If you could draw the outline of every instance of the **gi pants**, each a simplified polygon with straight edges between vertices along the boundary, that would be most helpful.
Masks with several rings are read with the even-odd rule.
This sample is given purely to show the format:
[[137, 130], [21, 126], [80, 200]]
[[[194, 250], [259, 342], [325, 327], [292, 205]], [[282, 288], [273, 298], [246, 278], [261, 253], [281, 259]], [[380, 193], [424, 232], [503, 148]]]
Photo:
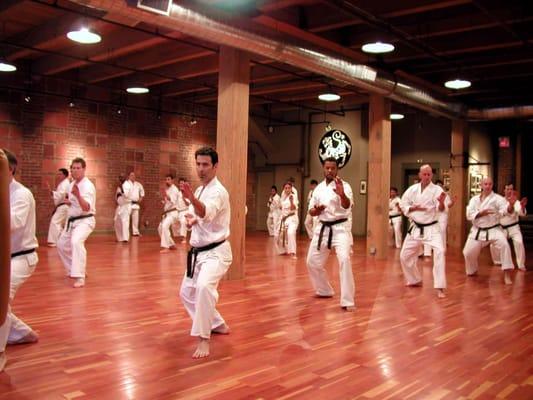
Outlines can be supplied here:
[[419, 284], [422, 280], [422, 276], [417, 265], [418, 257], [422, 245], [428, 245], [433, 251], [433, 274], [434, 288], [438, 289], [442, 289], [446, 288], [445, 255], [439, 223], [433, 225], [424, 227], [424, 235], [421, 234], [421, 229], [415, 225], [411, 231], [405, 238], [400, 254], [400, 260], [405, 279], [408, 285]]
[[270, 212], [268, 213], [267, 222], [267, 226], [269, 234], [269, 236], [275, 236], [276, 234], [276, 229], [278, 228], [279, 220], [279, 213]]
[[162, 220], [158, 227], [158, 232], [161, 238], [160, 243], [160, 247], [165, 248], [169, 248], [176, 245], [172, 237], [171, 232], [171, 228], [174, 224], [178, 222], [179, 215], [177, 211], [173, 211], [164, 215]]
[[85, 278], [86, 274], [87, 252], [85, 246], [85, 241], [95, 228], [95, 216], [77, 220], [71, 223], [68, 232], [66, 226], [59, 239], [57, 246], [58, 252], [67, 274], [73, 278]]
[[[11, 259], [10, 297], [9, 302], [12, 303], [16, 293], [20, 286], [31, 276], [35, 269], [38, 259], [37, 253], [33, 253], [26, 255], [22, 255]], [[15, 315], [12, 311], [11, 307], [9, 304], [5, 322], [0, 327], [0, 352], [4, 351], [7, 343], [14, 343], [26, 336], [32, 329]]]
[[139, 204], [132, 204], [130, 209], [132, 232], [133, 235], [138, 235], [140, 234], [139, 229], [139, 216], [140, 208]]
[[499, 226], [486, 231], [479, 231], [478, 240], [475, 239], [478, 232], [478, 228], [472, 227], [469, 235], [463, 249], [463, 253], [465, 260], [465, 269], [467, 274], [470, 275], [478, 271], [478, 260], [481, 249], [489, 245], [494, 245], [498, 248], [501, 262], [501, 270], [514, 269], [511, 254], [511, 250], [503, 229]]
[[171, 226], [172, 235], [175, 237], [181, 237], [185, 238], [187, 234], [187, 230], [186, 221], [185, 215], [187, 214], [188, 210], [184, 210], [182, 211], [178, 211], [178, 216], [174, 223]]
[[[443, 247], [445, 253], [446, 253], [447, 243], [447, 230], [448, 220], [447, 218], [443, 219], [439, 218], [438, 223], [442, 237]], [[424, 248], [424, 256], [431, 256], [431, 247], [425, 244], [423, 248]]]
[[327, 247], [329, 232], [331, 228], [333, 232], [332, 241], [332, 247], [335, 251], [339, 265], [340, 291], [340, 305], [343, 307], [355, 306], [355, 300], [354, 302], [355, 287], [350, 255], [351, 245], [351, 233], [347, 229], [347, 222], [342, 223], [329, 227], [325, 227], [320, 250], [317, 247], [319, 238], [319, 234], [322, 224], [318, 222], [312, 239], [309, 248], [307, 256], [307, 266], [311, 282], [316, 294], [322, 296], [330, 296], [334, 295], [334, 291], [329, 281], [327, 272], [324, 267], [331, 250]]
[[393, 218], [389, 218], [389, 230], [388, 228], [389, 236], [389, 245], [394, 245], [397, 249], [401, 248], [402, 240], [402, 216], [398, 216]]
[[227, 241], [213, 249], [198, 253], [193, 277], [189, 278], [185, 275], [181, 284], [180, 295], [181, 300], [185, 308], [192, 320], [191, 336], [198, 336], [205, 339], [209, 339], [211, 334], [211, 330], [225, 323], [225, 321], [215, 307], [219, 296], [217, 289], [220, 280], [227, 271], [232, 261], [232, 255], [230, 243]]
[[57, 208], [51, 218], [50, 224], [49, 226], [47, 242], [49, 243], [56, 244], [61, 233], [66, 223], [68, 216], [68, 211], [69, 207], [65, 204], [58, 207]]
[[114, 218], [114, 227], [117, 241], [129, 241], [130, 235], [129, 229], [129, 225], [130, 205], [128, 204], [125, 204], [117, 206]]
[[[279, 225], [283, 225], [276, 230], [276, 245], [278, 254], [296, 254], [296, 234], [299, 222], [299, 219], [297, 215], [288, 216], [283, 223], [280, 221]], [[285, 230], [285, 240], [283, 240], [283, 230]]]
[[[503, 228], [504, 234], [507, 239], [511, 239], [515, 251], [517, 268], [521, 269], [525, 269], [525, 250], [524, 246], [523, 237], [519, 225], [517, 225], [507, 228]], [[496, 245], [492, 244], [490, 246], [490, 250], [493, 262], [496, 264], [501, 265], [500, 249]]]

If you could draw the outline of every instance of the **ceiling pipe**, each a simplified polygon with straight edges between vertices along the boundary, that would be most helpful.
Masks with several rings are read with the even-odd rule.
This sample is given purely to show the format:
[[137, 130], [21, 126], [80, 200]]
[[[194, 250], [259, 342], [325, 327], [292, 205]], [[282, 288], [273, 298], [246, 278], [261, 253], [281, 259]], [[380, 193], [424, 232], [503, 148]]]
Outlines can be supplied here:
[[370, 92], [383, 95], [397, 102], [404, 103], [425, 111], [450, 118], [487, 119], [512, 118], [521, 117], [525, 114], [529, 115], [530, 106], [485, 110], [468, 110], [463, 104], [441, 101], [425, 90], [405, 82], [400, 82], [395, 75], [387, 75], [370, 67], [327, 55], [315, 50], [285, 43], [227, 25], [176, 4], [171, 5], [169, 16], [154, 13], [128, 5], [126, 0], [71, 0], [72, 2], [122, 16], [180, 32], [211, 42], [236, 48], [335, 79], [348, 85], [352, 85]]
[[484, 109], [469, 109], [467, 115], [467, 119], [472, 121], [495, 120], [501, 119], [522, 118], [533, 118], [533, 106], [513, 106], [511, 107], [492, 108]]

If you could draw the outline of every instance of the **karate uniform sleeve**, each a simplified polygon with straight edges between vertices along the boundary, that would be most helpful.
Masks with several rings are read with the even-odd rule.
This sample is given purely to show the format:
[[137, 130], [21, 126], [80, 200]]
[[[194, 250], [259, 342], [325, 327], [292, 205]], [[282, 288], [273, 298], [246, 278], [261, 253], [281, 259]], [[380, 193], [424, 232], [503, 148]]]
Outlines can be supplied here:
[[409, 208], [410, 208], [412, 204], [411, 195], [411, 188], [408, 188], [404, 193], [401, 198], [400, 203], [400, 207], [403, 213], [406, 217], [409, 213]]
[[11, 210], [10, 208], [11, 216], [10, 222], [11, 226], [11, 231], [17, 230], [25, 226], [27, 221], [30, 210], [31, 201], [29, 198], [29, 194], [24, 193], [20, 195], [18, 194], [15, 202], [11, 204]]
[[473, 197], [469, 202], [466, 209], [466, 214], [467, 220], [472, 221], [474, 221], [476, 216], [477, 215], [479, 211], [476, 205], [476, 197]]
[[[220, 191], [215, 191], [212, 196], [207, 197], [204, 203], [205, 207], [205, 215], [203, 218], [197, 217], [205, 223], [210, 223], [216, 216], [222, 208], [224, 204], [225, 200], [223, 195]], [[229, 198], [225, 201], [229, 202]]]
[[95, 206], [96, 195], [95, 190], [91, 188], [90, 190], [89, 190], [81, 196], [90, 206], [90, 210], [92, 210]]
[[144, 197], [145, 195], [144, 188], [142, 184], [139, 184], [140, 188], [139, 191], [139, 195], [140, 197]]
[[349, 209], [353, 208], [353, 202], [354, 204], [353, 197], [353, 192], [351, 186], [347, 183], [345, 181], [343, 185], [345, 194], [348, 198], [350, 202], [350, 206], [347, 208]]
[[515, 211], [519, 217], [523, 217], [527, 215], [527, 209], [522, 210], [522, 207], [519, 200], [518, 199], [515, 203], [514, 208]]

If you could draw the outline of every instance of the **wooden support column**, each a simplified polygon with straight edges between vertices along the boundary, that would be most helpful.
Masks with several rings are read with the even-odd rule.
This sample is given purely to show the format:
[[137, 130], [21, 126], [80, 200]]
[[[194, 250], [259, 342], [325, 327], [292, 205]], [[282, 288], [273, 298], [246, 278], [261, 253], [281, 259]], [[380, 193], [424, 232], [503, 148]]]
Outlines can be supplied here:
[[391, 133], [390, 110], [390, 101], [382, 96], [372, 94], [370, 98], [369, 115], [368, 181], [367, 190], [368, 199], [367, 204], [367, 254], [375, 254], [377, 259], [386, 259], [388, 250], [387, 238], [389, 221], [388, 216], [388, 210], [390, 187], [391, 163]]
[[462, 249], [466, 240], [466, 231], [467, 227], [466, 216], [466, 207], [469, 200], [468, 186], [468, 159], [467, 155], [468, 149], [468, 126], [466, 120], [452, 120], [451, 143], [450, 192], [451, 196], [457, 198], [455, 205], [449, 210], [448, 231], [448, 247], [456, 249]]
[[230, 196], [231, 214], [231, 231], [230, 240], [233, 256], [233, 262], [226, 277], [231, 280], [244, 278], [245, 232], [245, 214], [247, 178], [248, 129], [249, 107], [249, 81], [250, 73], [249, 58], [246, 53], [226, 46], [221, 46], [219, 60], [219, 75], [217, 125], [217, 150], [219, 157], [218, 177], [227, 190]]

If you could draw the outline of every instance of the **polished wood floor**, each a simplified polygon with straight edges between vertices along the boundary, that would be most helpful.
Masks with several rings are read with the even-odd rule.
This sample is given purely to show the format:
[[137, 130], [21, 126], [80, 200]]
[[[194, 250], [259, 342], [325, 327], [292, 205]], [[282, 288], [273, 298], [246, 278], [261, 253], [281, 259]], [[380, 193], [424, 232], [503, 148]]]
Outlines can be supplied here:
[[[7, 347], [8, 362], [5, 372], [0, 374], [0, 399], [407, 399], [533, 399], [533, 272], [515, 272], [513, 286], [504, 286], [500, 269], [488, 265], [488, 250], [484, 251], [479, 277], [466, 279], [460, 252], [448, 252], [448, 299], [438, 300], [432, 288], [430, 261], [423, 261], [424, 287], [404, 288], [398, 258], [399, 252], [392, 249], [389, 262], [377, 262], [363, 255], [364, 241], [356, 240], [353, 264], [356, 280], [356, 313], [348, 313], [340, 309], [337, 296], [331, 300], [314, 298], [306, 273], [305, 258], [308, 242], [303, 236], [298, 239], [298, 260], [274, 255], [272, 239], [261, 233], [252, 233], [247, 236], [247, 279], [221, 282], [219, 308], [233, 330], [229, 336], [217, 336], [212, 339], [212, 357], [202, 360], [190, 359], [196, 343], [189, 335], [190, 321], [177, 296], [184, 269], [185, 247], [169, 254], [159, 254], [156, 236], [144, 236], [128, 244], [116, 244], [111, 236], [94, 236], [88, 241], [89, 262], [87, 286], [82, 289], [71, 289], [71, 281], [64, 276], [56, 250], [42, 247], [39, 251], [40, 262], [35, 273], [20, 290], [13, 305], [14, 311], [40, 334], [40, 343]], [[335, 258], [329, 257], [333, 285], [338, 288]]]

